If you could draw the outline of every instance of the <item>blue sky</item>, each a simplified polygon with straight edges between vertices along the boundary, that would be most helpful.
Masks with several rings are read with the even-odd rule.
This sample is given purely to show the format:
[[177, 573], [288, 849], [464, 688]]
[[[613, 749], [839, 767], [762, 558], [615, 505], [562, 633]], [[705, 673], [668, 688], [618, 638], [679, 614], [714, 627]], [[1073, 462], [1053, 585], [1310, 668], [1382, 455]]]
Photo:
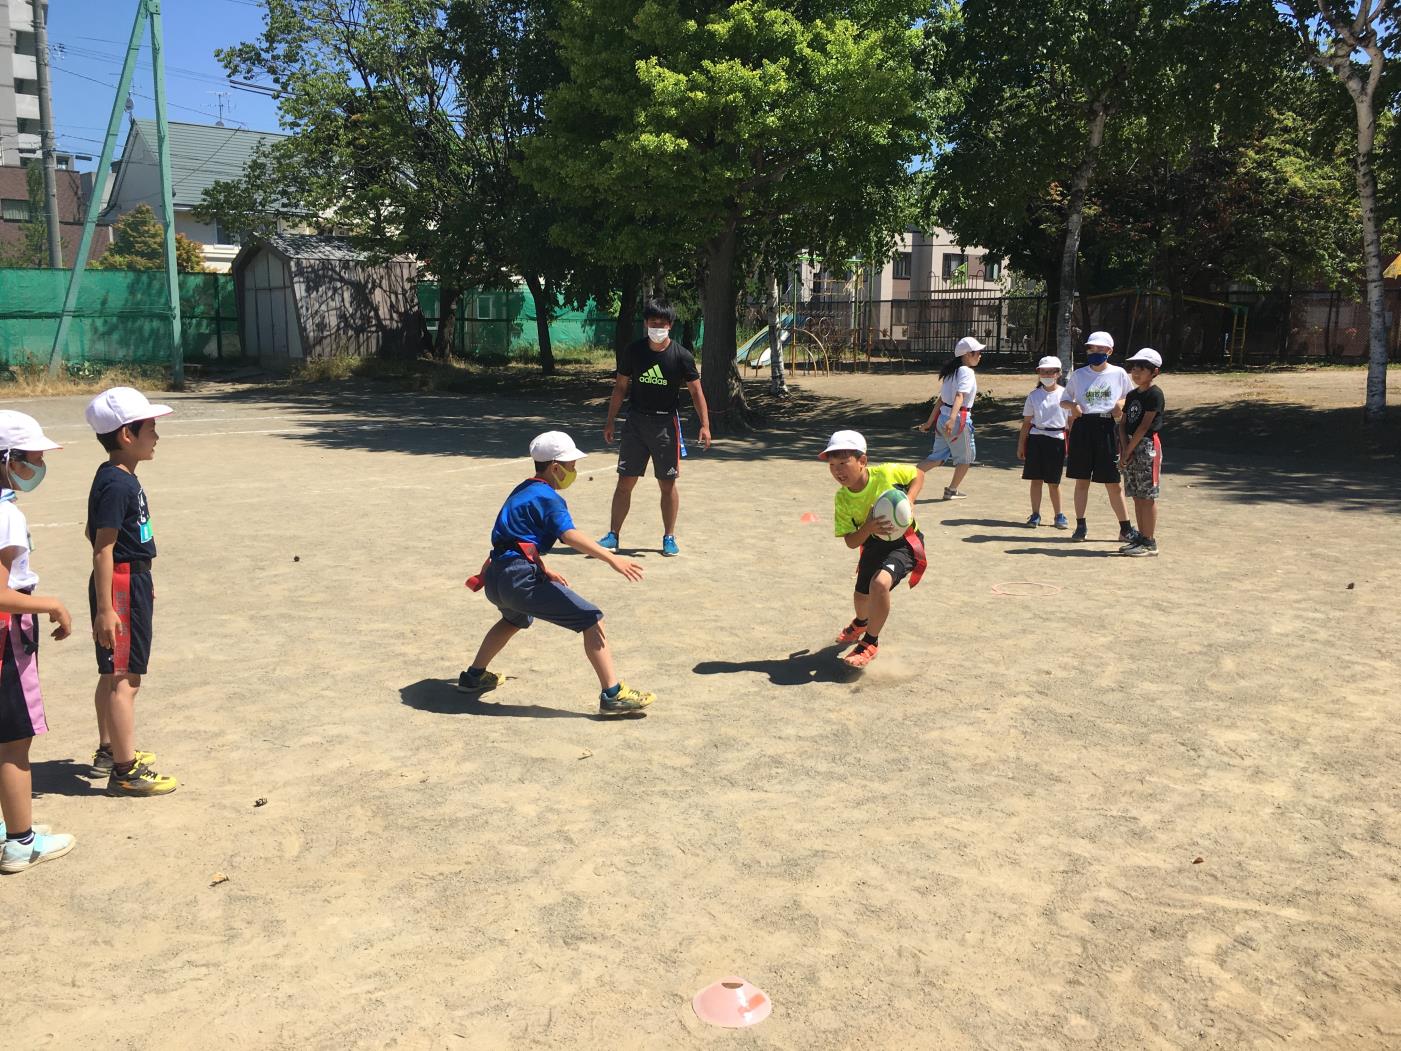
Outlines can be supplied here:
[[[135, 12], [136, 0], [50, 0], [48, 29], [53, 69], [54, 112], [60, 149], [93, 156], [95, 160], [77, 163], [80, 170], [93, 170], [101, 145]], [[173, 121], [214, 124], [219, 112], [218, 91], [227, 91], [224, 120], [227, 127], [244, 126], [256, 130], [278, 130], [276, 103], [269, 97], [229, 88], [213, 50], [255, 38], [262, 28], [262, 8], [253, 0], [163, 0], [163, 12], [168, 118]], [[148, 32], [132, 87], [135, 117], [155, 117]], [[117, 151], [127, 132], [124, 118]]]

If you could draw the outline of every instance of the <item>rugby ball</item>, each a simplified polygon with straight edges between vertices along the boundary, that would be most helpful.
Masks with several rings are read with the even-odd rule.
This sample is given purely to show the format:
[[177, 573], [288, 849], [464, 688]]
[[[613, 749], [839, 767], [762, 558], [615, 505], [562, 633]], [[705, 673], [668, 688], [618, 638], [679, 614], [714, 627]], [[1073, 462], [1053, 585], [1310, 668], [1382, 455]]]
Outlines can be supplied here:
[[897, 540], [904, 535], [913, 520], [913, 508], [905, 492], [894, 487], [883, 492], [876, 500], [872, 509], [873, 516], [890, 523], [890, 530], [883, 532], [877, 531], [875, 535], [889, 541]]

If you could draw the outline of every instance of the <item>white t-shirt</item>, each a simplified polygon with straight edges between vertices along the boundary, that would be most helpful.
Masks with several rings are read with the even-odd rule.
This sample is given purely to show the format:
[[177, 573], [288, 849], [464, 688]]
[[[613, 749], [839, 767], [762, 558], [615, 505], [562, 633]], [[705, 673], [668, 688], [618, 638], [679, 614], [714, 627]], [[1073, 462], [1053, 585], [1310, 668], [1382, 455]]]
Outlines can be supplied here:
[[26, 518], [13, 499], [0, 501], [0, 551], [9, 548], [20, 548], [12, 563], [9, 576], [9, 587], [16, 590], [37, 585], [39, 578], [29, 567], [30, 539]]
[[1133, 388], [1133, 384], [1125, 369], [1115, 365], [1108, 365], [1098, 373], [1088, 365], [1077, 369], [1071, 375], [1062, 396], [1063, 402], [1075, 402], [1085, 414], [1111, 414], [1119, 401], [1123, 400]]
[[1049, 389], [1039, 385], [1038, 388], [1029, 394], [1024, 403], [1023, 416], [1032, 418], [1031, 433], [1059, 438], [1063, 437], [1067, 422], [1068, 413], [1060, 404], [1064, 389], [1058, 385]]
[[952, 406], [958, 393], [964, 393], [962, 409], [971, 411], [977, 392], [976, 376], [973, 369], [961, 364], [954, 373], [942, 382], [940, 397], [945, 406]]

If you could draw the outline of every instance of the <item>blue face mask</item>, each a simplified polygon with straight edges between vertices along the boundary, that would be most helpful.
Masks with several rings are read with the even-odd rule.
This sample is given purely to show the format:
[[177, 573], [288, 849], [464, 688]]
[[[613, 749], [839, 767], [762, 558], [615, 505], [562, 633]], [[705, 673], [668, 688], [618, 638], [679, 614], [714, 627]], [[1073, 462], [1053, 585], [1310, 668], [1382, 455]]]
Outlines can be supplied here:
[[1092, 366], [1104, 364], [1109, 359], [1110, 355], [1106, 353], [1091, 353], [1087, 355], [1087, 363]]

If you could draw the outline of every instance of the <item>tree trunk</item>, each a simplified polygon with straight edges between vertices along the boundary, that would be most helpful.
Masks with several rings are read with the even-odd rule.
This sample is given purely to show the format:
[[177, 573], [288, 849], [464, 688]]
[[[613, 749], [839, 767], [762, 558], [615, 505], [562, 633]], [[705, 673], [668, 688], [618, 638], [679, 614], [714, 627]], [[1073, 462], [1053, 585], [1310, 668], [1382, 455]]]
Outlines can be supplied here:
[[736, 335], [736, 298], [734, 274], [738, 240], [736, 224], [731, 222], [722, 232], [708, 241], [706, 247], [707, 270], [703, 306], [704, 334], [702, 352], [702, 382], [714, 434], [733, 433], [745, 427], [743, 412], [746, 407], [735, 361]]
[[1066, 233], [1060, 268], [1059, 293], [1060, 298], [1057, 316], [1056, 333], [1058, 352], [1067, 369], [1071, 368], [1074, 347], [1071, 332], [1076, 286], [1075, 271], [1086, 196], [1103, 136], [1107, 113], [1103, 101], [1092, 103], [1087, 147], [1073, 177], [1067, 211]]
[[618, 317], [615, 328], [614, 348], [616, 361], [621, 362], [623, 352], [633, 339], [641, 280], [640, 270], [635, 267], [627, 267], [624, 272], [623, 283], [620, 293]]
[[438, 325], [434, 347], [434, 356], [440, 360], [449, 360], [455, 349], [455, 332], [458, 306], [461, 296], [461, 290], [453, 285], [445, 282], [439, 285]]
[[531, 293], [535, 309], [540, 366], [544, 375], [551, 376], [556, 370], [551, 341], [550, 326], [555, 306], [553, 291], [538, 275], [528, 274], [524, 278]]
[[1364, 419], [1368, 425], [1380, 424], [1385, 416], [1388, 354], [1380, 228], [1377, 214], [1375, 173], [1372, 163], [1375, 129], [1374, 93], [1364, 92], [1354, 95], [1358, 129], [1356, 179], [1360, 201], [1369, 328], [1369, 350]]
[[779, 397], [788, 397], [788, 392], [784, 375], [782, 330], [779, 317], [780, 303], [780, 292], [778, 278], [776, 274], [770, 276], [768, 295], [766, 306], [766, 319], [768, 323], [771, 364], [771, 376], [770, 383], [771, 393]]

